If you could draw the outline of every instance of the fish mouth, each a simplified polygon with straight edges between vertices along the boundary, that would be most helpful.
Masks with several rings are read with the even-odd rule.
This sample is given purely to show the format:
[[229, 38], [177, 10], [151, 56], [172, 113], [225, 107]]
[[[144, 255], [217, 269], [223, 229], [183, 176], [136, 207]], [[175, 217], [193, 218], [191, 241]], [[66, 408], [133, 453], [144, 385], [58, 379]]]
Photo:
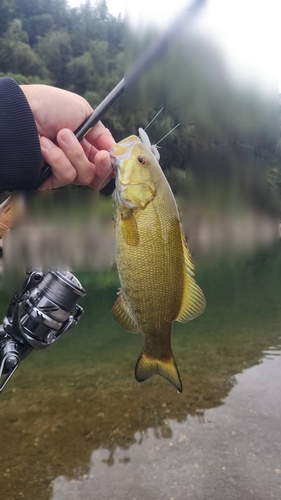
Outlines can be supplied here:
[[116, 175], [120, 167], [123, 160], [131, 154], [131, 149], [130, 145], [125, 145], [117, 143], [109, 150], [110, 158], [113, 171]]
[[118, 156], [110, 152], [111, 167], [112, 167], [113, 176], [116, 180], [118, 178], [122, 162], [122, 159], [118, 158]]
[[126, 159], [131, 156], [132, 149], [136, 142], [141, 142], [137, 136], [131, 136], [113, 145], [109, 150], [112, 168], [116, 176], [119, 170], [124, 159]]
[[118, 168], [118, 164], [116, 155], [114, 155], [114, 154], [110, 152], [110, 156], [111, 164], [113, 170], [116, 174]]

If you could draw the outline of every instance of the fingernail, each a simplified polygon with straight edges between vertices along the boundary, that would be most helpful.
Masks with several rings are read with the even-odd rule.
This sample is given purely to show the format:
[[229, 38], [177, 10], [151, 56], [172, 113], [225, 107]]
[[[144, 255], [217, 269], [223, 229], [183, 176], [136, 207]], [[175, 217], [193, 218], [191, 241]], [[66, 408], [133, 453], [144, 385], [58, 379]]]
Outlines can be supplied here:
[[71, 146], [75, 144], [76, 143], [76, 139], [73, 133], [69, 130], [66, 130], [62, 132], [61, 131], [60, 138], [67, 146]]
[[109, 169], [111, 166], [111, 162], [109, 154], [105, 154], [101, 159], [101, 165], [103, 169]]
[[40, 140], [41, 149], [42, 148], [48, 150], [50, 150], [54, 145], [49, 139], [45, 137], [41, 137]]

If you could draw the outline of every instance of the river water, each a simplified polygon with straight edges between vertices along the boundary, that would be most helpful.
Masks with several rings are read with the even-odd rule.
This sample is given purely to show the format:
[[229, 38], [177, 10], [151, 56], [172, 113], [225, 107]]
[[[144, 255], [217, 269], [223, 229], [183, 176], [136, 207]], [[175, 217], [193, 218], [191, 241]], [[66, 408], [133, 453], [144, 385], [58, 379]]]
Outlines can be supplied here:
[[[195, 260], [196, 278], [207, 299], [207, 308], [201, 316], [187, 324], [174, 324], [172, 339], [173, 350], [183, 383], [182, 395], [164, 379], [156, 376], [140, 384], [134, 379], [134, 367], [142, 346], [142, 336], [129, 334], [112, 319], [111, 312], [119, 284], [114, 262], [111, 225], [112, 207], [103, 201], [98, 217], [93, 219], [98, 210], [82, 191], [85, 208], [75, 192], [71, 192], [69, 203], [58, 193], [62, 219], [58, 205], [37, 200], [31, 212], [49, 214], [49, 219], [36, 226], [37, 221], [27, 218], [27, 225], [16, 241], [4, 241], [4, 270], [19, 268], [19, 274], [48, 249], [51, 261], [62, 252], [87, 291], [87, 296], [79, 301], [86, 311], [78, 326], [46, 351], [32, 353], [21, 365], [0, 397], [0, 451], [1, 457], [0, 500], [181, 500], [185, 499], [198, 500], [281, 500], [281, 333], [281, 253], [276, 231], [276, 220], [271, 219], [264, 208], [265, 193], [253, 181], [257, 176], [258, 164], [241, 156], [230, 162], [228, 152], [210, 158], [210, 152], [202, 151], [203, 158], [193, 171], [204, 172], [188, 179], [187, 196], [178, 190], [179, 208]], [[6, 275], [0, 291], [0, 313], [3, 318], [13, 290], [8, 286], [13, 280]], [[71, 213], [77, 226], [71, 228]], [[225, 175], [227, 159], [231, 165]], [[192, 200], [188, 206], [184, 199]], [[212, 179], [217, 170], [216, 182]]]
[[[79, 272], [79, 278], [87, 290], [87, 296], [80, 301], [86, 311], [78, 326], [50, 349], [32, 354], [22, 364], [1, 396], [0, 428], [1, 460], [0, 491], [2, 500], [34, 499], [49, 500], [84, 499], [124, 500], [237, 499], [281, 500], [281, 406], [280, 383], [281, 378], [280, 333], [281, 260], [279, 244], [253, 254], [197, 263], [197, 280], [207, 297], [207, 308], [203, 315], [188, 324], [175, 324], [172, 339], [173, 349], [183, 382], [183, 394], [178, 394], [173, 386], [159, 376], [140, 384], [135, 381], [133, 369], [143, 343], [140, 336], [129, 334], [114, 322], [110, 312], [118, 287], [118, 277], [115, 269], [105, 272]], [[5, 313], [8, 295], [2, 291], [1, 312]]]

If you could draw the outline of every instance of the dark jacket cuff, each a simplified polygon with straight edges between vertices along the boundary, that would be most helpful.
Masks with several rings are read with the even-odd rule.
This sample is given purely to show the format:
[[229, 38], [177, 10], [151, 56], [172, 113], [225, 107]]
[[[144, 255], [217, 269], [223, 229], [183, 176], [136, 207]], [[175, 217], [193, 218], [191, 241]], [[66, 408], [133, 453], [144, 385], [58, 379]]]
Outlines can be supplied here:
[[27, 190], [34, 189], [37, 183], [42, 166], [42, 158], [38, 133], [33, 115], [27, 100], [19, 85], [12, 78], [4, 77], [0, 79], [0, 191]]

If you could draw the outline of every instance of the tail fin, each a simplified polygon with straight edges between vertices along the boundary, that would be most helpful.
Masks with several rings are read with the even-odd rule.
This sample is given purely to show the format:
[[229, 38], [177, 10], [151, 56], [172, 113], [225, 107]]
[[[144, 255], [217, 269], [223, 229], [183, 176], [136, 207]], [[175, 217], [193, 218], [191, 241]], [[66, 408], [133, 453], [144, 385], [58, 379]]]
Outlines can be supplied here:
[[156, 374], [160, 375], [165, 378], [173, 384], [176, 388], [179, 393], [183, 392], [182, 391], [182, 385], [179, 373], [176, 364], [172, 351], [170, 357], [166, 359], [160, 359], [149, 354], [148, 354], [143, 350], [140, 355], [137, 362], [135, 370], [135, 377], [138, 382], [141, 382]]

